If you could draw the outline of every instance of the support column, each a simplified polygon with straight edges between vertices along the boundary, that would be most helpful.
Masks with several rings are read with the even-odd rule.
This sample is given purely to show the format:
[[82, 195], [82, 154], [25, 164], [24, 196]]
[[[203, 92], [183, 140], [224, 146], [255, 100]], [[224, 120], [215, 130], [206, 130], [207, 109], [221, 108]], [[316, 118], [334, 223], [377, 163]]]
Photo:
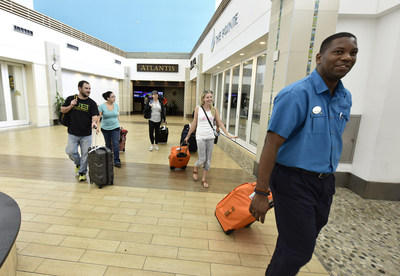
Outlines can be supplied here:
[[268, 44], [266, 70], [262, 103], [260, 130], [257, 146], [257, 162], [259, 161], [264, 142], [269, 119], [272, 111], [273, 99], [282, 88], [306, 76], [308, 72], [307, 67], [308, 63], [311, 62], [309, 68], [310, 73], [315, 67], [315, 55], [318, 53], [320, 45], [324, 38], [336, 32], [336, 26], [339, 4], [339, 0], [322, 1], [316, 0], [312, 1], [308, 0], [272, 0], [270, 23], [270, 28], [268, 36]]
[[205, 83], [205, 77], [203, 73], [203, 54], [199, 54], [197, 58], [197, 72], [196, 89], [196, 93], [195, 106], [199, 105], [200, 104], [200, 100], [201, 94], [204, 90], [205, 88], [204, 81]]
[[191, 116], [192, 112], [191, 108], [192, 98], [191, 88], [190, 73], [190, 68], [188, 67], [186, 68], [185, 69], [185, 76], [184, 95], [184, 117], [186, 118]]
[[125, 114], [129, 115], [133, 110], [133, 99], [131, 83], [130, 76], [130, 67], [125, 65], [124, 70], [124, 78], [122, 81], [122, 86], [120, 89], [120, 105], [121, 111], [120, 109], [121, 114]]

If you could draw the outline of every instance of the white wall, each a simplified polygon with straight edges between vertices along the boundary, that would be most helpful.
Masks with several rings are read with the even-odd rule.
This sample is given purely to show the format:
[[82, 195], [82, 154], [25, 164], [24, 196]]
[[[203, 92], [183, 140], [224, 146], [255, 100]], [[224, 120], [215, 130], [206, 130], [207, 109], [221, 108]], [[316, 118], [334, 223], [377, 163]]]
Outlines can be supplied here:
[[400, 0], [341, 0], [339, 8], [339, 14], [343, 14], [366, 15], [370, 15], [374, 16], [375, 15], [383, 12], [400, 4]]
[[120, 96], [119, 87], [119, 81], [112, 79], [94, 75], [90, 75], [82, 73], [67, 70], [63, 70], [62, 73], [63, 97], [65, 98], [69, 96], [74, 94], [78, 94], [78, 81], [85, 80], [89, 82], [91, 87], [91, 92], [90, 97], [99, 105], [106, 101], [104, 99], [102, 96], [103, 93], [107, 91], [112, 91], [116, 96], [116, 101], [119, 105], [119, 94]]
[[355, 67], [343, 80], [344, 84], [353, 93], [353, 104], [352, 113], [362, 115], [353, 163], [351, 169], [352, 173], [368, 181], [389, 182], [400, 182], [400, 176], [398, 170], [400, 163], [400, 149], [399, 145], [400, 137], [400, 130], [398, 126], [400, 95], [398, 88], [400, 84], [398, 65], [400, 61], [400, 56], [398, 52], [400, 48], [400, 9], [398, 8], [378, 18], [353, 16], [354, 17], [340, 15], [337, 26], [337, 31], [346, 31], [354, 33], [358, 38], [359, 53]]
[[28, 8], [33, 9], [34, 3], [33, 5], [33, 0], [13, 0], [13, 2], [15, 2]]
[[[198, 54], [203, 53], [203, 73], [244, 47], [251, 43], [255, 40], [266, 34], [269, 30], [269, 23], [271, 2], [263, 0], [251, 0], [251, 8], [249, 8], [249, 2], [240, 0], [232, 0], [218, 19], [201, 44], [192, 56], [191, 59], [198, 56]], [[220, 42], [216, 43], [213, 51], [211, 53], [211, 46], [214, 30], [215, 28], [215, 34], [222, 30], [231, 20], [236, 13], [239, 13], [238, 23]], [[195, 67], [191, 72], [190, 79], [193, 79], [197, 77], [197, 71]]]
[[[130, 76], [132, 80], [163, 81], [185, 81], [185, 68], [190, 66], [190, 61], [186, 59], [138, 59], [126, 59], [127, 66], [131, 66], [131, 76]], [[156, 72], [137, 72], [137, 64], [178, 64], [178, 73]]]

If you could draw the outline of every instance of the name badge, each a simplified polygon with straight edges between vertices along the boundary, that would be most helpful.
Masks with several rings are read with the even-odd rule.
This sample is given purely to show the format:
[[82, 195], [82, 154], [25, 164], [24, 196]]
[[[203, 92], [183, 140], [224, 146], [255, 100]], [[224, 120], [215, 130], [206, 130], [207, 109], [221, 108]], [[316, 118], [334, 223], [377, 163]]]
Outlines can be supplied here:
[[322, 108], [319, 106], [314, 106], [312, 110], [313, 114], [318, 114], [322, 113]]

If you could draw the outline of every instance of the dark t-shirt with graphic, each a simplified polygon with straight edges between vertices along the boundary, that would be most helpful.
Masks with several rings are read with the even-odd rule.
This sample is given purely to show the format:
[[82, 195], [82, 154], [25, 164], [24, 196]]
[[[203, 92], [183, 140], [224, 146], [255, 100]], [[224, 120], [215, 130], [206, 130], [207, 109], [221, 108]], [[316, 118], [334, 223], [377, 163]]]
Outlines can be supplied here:
[[[89, 98], [85, 100], [79, 99], [79, 97], [77, 98], [78, 102], [77, 105], [72, 108], [69, 113], [70, 119], [70, 123], [68, 129], [68, 133], [77, 136], [87, 136], [91, 135], [92, 116], [96, 116], [99, 115], [98, 108], [96, 102]], [[74, 98], [74, 96], [68, 96], [63, 106], [69, 106], [71, 102]]]

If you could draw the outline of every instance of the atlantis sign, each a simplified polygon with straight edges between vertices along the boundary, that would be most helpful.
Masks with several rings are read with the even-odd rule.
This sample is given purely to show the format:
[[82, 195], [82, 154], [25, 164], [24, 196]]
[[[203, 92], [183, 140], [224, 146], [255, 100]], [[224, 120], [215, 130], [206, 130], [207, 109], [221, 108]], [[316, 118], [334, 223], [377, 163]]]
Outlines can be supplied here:
[[211, 52], [213, 52], [215, 45], [220, 42], [223, 38], [227, 36], [230, 31], [237, 25], [238, 25], [238, 21], [239, 13], [236, 13], [232, 18], [225, 26], [225, 27], [216, 34], [215, 33], [215, 29], [214, 27], [213, 34], [211, 45]]

